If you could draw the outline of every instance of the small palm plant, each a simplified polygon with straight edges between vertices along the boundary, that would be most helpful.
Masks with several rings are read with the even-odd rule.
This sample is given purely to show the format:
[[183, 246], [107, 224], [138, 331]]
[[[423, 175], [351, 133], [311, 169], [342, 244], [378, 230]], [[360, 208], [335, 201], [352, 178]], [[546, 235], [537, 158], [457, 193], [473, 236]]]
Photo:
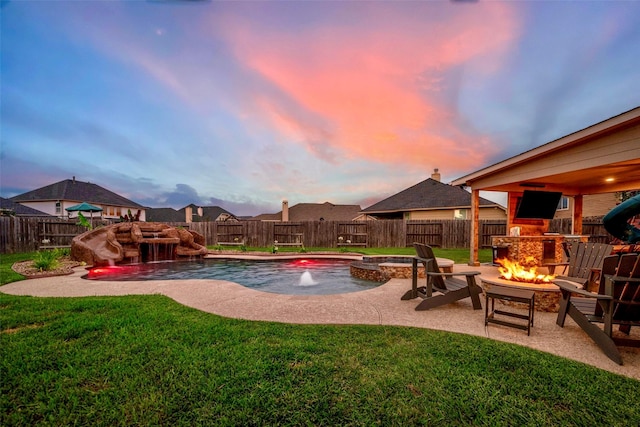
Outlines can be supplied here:
[[40, 271], [47, 271], [54, 270], [58, 267], [60, 254], [57, 250], [52, 250], [50, 251], [39, 251], [35, 256], [33, 260], [33, 266]]

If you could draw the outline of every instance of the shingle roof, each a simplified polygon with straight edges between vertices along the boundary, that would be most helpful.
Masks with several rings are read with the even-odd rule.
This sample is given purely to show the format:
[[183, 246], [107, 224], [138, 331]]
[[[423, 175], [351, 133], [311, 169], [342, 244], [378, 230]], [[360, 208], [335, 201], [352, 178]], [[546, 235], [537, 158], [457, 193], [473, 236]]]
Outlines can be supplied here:
[[151, 222], [185, 222], [185, 217], [184, 212], [180, 212], [174, 209], [169, 207], [170, 208], [151, 208], [147, 209], [145, 215], [146, 221]]
[[267, 214], [261, 214], [250, 218], [250, 220], [263, 221], [280, 221], [281, 219], [281, 212], [277, 213]]
[[32, 208], [27, 206], [22, 205], [13, 201], [12, 200], [0, 197], [0, 209], [9, 211], [13, 212], [17, 216], [52, 216], [46, 213]]
[[[419, 210], [463, 208], [470, 208], [471, 204], [471, 194], [463, 189], [446, 184], [440, 182], [431, 178], [429, 178], [421, 182], [381, 201], [363, 210], [364, 213], [395, 212]], [[480, 206], [499, 206], [496, 203], [480, 197]]]
[[[300, 203], [293, 206], [289, 207], [289, 221], [316, 221], [320, 220], [335, 221], [351, 221], [357, 216], [361, 210], [360, 205], [336, 205], [329, 202], [320, 204], [316, 203]], [[282, 210], [278, 213], [272, 214], [262, 214], [252, 218], [252, 220], [274, 220], [279, 221], [282, 217]]]
[[308, 220], [313, 221], [321, 220], [334, 221], [350, 221], [358, 215], [361, 209], [360, 205], [336, 205], [326, 202], [321, 204], [307, 203], [303, 203], [297, 204], [289, 208], [289, 221], [304, 221]]
[[98, 185], [87, 182], [83, 182], [75, 180], [68, 179], [10, 198], [16, 202], [39, 201], [66, 200], [71, 201], [86, 202], [96, 204], [126, 207], [132, 207], [140, 209], [145, 209], [145, 207]]

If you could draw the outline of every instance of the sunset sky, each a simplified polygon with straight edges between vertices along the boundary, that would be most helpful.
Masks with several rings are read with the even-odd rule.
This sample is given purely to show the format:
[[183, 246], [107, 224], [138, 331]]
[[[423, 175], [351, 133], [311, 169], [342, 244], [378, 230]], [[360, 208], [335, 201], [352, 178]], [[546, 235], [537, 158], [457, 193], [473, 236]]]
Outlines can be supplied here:
[[112, 1], [1, 1], [1, 113], [0, 196], [9, 197], [75, 176], [77, 180], [96, 183], [145, 206], [180, 208], [190, 203], [221, 206], [238, 215], [278, 212], [283, 198], [292, 206], [298, 203], [360, 204], [364, 208], [429, 177], [436, 167], [447, 182], [629, 110], [640, 105], [640, 1], [503, 2], [499, 1], [190, 1], [168, 0]]

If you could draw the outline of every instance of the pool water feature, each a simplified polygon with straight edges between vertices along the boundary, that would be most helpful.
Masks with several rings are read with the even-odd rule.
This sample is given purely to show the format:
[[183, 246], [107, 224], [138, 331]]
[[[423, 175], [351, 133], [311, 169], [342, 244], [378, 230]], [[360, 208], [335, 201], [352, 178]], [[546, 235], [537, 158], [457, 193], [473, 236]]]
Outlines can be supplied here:
[[308, 259], [280, 260], [206, 259], [190, 261], [179, 261], [121, 265], [92, 268], [84, 278], [92, 280], [124, 281], [151, 280], [209, 279], [230, 281], [257, 290], [280, 294], [313, 295], [335, 294], [353, 292], [375, 288], [382, 283], [353, 277], [350, 273], [351, 260], [335, 259]]

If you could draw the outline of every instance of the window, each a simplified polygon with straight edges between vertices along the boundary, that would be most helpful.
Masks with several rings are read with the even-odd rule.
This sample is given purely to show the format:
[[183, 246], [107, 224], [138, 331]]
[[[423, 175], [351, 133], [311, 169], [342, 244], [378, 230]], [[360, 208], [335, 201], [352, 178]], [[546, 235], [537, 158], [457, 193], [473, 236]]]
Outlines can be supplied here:
[[56, 214], [60, 214], [61, 212], [61, 202], [59, 201], [58, 200], [55, 204], [55, 212]]
[[557, 210], [568, 210], [569, 208], [569, 198], [565, 196], [562, 196], [558, 204]]
[[457, 220], [464, 220], [468, 219], [468, 216], [469, 210], [465, 209], [456, 209], [454, 212], [454, 219]]

